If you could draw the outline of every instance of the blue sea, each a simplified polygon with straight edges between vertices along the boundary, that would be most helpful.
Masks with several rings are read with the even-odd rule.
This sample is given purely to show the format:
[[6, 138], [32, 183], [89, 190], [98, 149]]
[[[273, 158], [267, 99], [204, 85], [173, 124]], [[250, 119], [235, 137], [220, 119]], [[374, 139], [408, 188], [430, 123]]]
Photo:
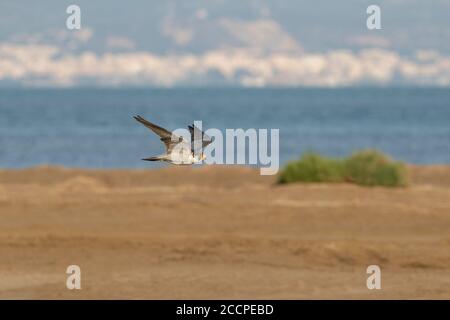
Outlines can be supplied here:
[[196, 120], [203, 121], [203, 129], [216, 128], [223, 130], [227, 128], [280, 128], [280, 159], [281, 163], [297, 158], [305, 151], [314, 151], [331, 156], [345, 156], [356, 150], [366, 148], [376, 148], [398, 159], [417, 164], [450, 163], [450, 90], [437, 88], [363, 88], [341, 89], [241, 89], [235, 88], [179, 89], [0, 89], [0, 168], [18, 168], [46, 164], [54, 164], [75, 167], [104, 168], [128, 168], [157, 167], [158, 164], [141, 161], [141, 158], [161, 153], [164, 149], [158, 137], [134, 120], [132, 116], [138, 114], [170, 130], [186, 126]]

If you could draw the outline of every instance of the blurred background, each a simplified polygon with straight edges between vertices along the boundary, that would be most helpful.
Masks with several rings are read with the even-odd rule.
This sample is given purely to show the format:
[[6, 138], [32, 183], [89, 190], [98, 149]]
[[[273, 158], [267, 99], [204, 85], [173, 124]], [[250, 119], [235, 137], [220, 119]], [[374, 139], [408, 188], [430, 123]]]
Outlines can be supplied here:
[[376, 148], [410, 163], [448, 163], [450, 159], [450, 110], [448, 106], [450, 78], [449, 1], [434, 1], [432, 5], [419, 1], [377, 1], [381, 11], [381, 30], [369, 30], [366, 25], [368, 1], [247, 1], [243, 3], [223, 1], [136, 1], [130, 4], [119, 1], [77, 1], [81, 11], [81, 30], [66, 29], [67, 9], [71, 1], [44, 1], [27, 5], [5, 0], [0, 5], [0, 167], [23, 167], [46, 163], [83, 167], [149, 167], [139, 158], [161, 152], [162, 146], [135, 123], [131, 115], [140, 114], [170, 129], [182, 127], [195, 120], [202, 120], [205, 128], [281, 128], [280, 151], [282, 164], [308, 149], [332, 156], [345, 156], [357, 148]]
[[448, 59], [450, 54], [448, 14], [450, 3], [444, 0], [436, 0], [431, 4], [421, 1], [381, 0], [376, 3], [381, 9], [381, 30], [368, 30], [366, 26], [367, 8], [372, 1], [349, 0], [338, 3], [329, 1], [253, 0], [242, 3], [225, 1], [136, 1], [128, 5], [120, 1], [93, 1], [82, 0], [75, 2], [81, 9], [81, 30], [66, 30], [66, 8], [74, 2], [68, 1], [47, 0], [40, 3], [24, 5], [14, 1], [6, 0], [1, 3], [0, 39], [2, 46], [0, 79], [3, 86], [52, 86], [63, 87], [80, 85], [89, 86], [231, 86], [309, 86], [414, 85], [445, 86], [450, 84]]

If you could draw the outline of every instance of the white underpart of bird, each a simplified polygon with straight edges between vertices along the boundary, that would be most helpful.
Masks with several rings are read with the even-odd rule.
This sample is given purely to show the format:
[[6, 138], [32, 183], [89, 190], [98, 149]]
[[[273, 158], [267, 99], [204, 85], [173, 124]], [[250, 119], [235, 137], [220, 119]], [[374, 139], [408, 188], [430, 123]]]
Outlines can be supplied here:
[[206, 158], [202, 152], [198, 153], [194, 146], [198, 146], [198, 141], [193, 141], [199, 137], [202, 139], [200, 145], [202, 149], [212, 142], [211, 138], [195, 126], [189, 126], [191, 137], [191, 141], [187, 141], [182, 137], [178, 136], [167, 130], [150, 122], [139, 115], [134, 117], [139, 122], [151, 130], [159, 136], [161, 141], [163, 142], [166, 148], [166, 153], [161, 155], [141, 159], [147, 161], [163, 161], [177, 165], [190, 165], [203, 162], [202, 161]]

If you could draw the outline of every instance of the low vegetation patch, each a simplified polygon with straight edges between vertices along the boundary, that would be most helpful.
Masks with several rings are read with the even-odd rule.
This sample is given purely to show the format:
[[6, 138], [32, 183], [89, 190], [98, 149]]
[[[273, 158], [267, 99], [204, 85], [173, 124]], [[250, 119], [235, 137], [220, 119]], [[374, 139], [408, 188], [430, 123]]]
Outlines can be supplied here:
[[353, 153], [350, 157], [342, 159], [328, 158], [315, 153], [305, 153], [299, 160], [289, 162], [281, 171], [278, 177], [278, 183], [307, 182], [348, 182], [366, 186], [379, 186], [398, 187], [407, 185], [407, 170], [404, 163], [392, 160], [390, 157], [376, 150], [365, 150]]

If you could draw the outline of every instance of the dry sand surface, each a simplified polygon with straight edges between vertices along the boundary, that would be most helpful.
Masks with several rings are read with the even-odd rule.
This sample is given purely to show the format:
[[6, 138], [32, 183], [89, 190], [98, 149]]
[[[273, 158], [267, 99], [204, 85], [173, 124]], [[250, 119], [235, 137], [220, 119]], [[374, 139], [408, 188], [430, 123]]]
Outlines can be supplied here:
[[[0, 298], [59, 298], [68, 299], [91, 298], [210, 299], [265, 298], [283, 299], [315, 298], [362, 299], [395, 298], [450, 298], [450, 166], [411, 167], [412, 183], [408, 188], [399, 189], [359, 187], [347, 184], [298, 184], [276, 186], [274, 177], [260, 176], [258, 170], [248, 168], [211, 166], [198, 168], [174, 167], [157, 170], [87, 170], [56, 167], [42, 167], [20, 170], [0, 170]], [[82, 290], [66, 290], [66, 267], [72, 264], [80, 265], [82, 272]], [[380, 265], [382, 273], [382, 290], [368, 290], [366, 286], [366, 267], [373, 264]]]

